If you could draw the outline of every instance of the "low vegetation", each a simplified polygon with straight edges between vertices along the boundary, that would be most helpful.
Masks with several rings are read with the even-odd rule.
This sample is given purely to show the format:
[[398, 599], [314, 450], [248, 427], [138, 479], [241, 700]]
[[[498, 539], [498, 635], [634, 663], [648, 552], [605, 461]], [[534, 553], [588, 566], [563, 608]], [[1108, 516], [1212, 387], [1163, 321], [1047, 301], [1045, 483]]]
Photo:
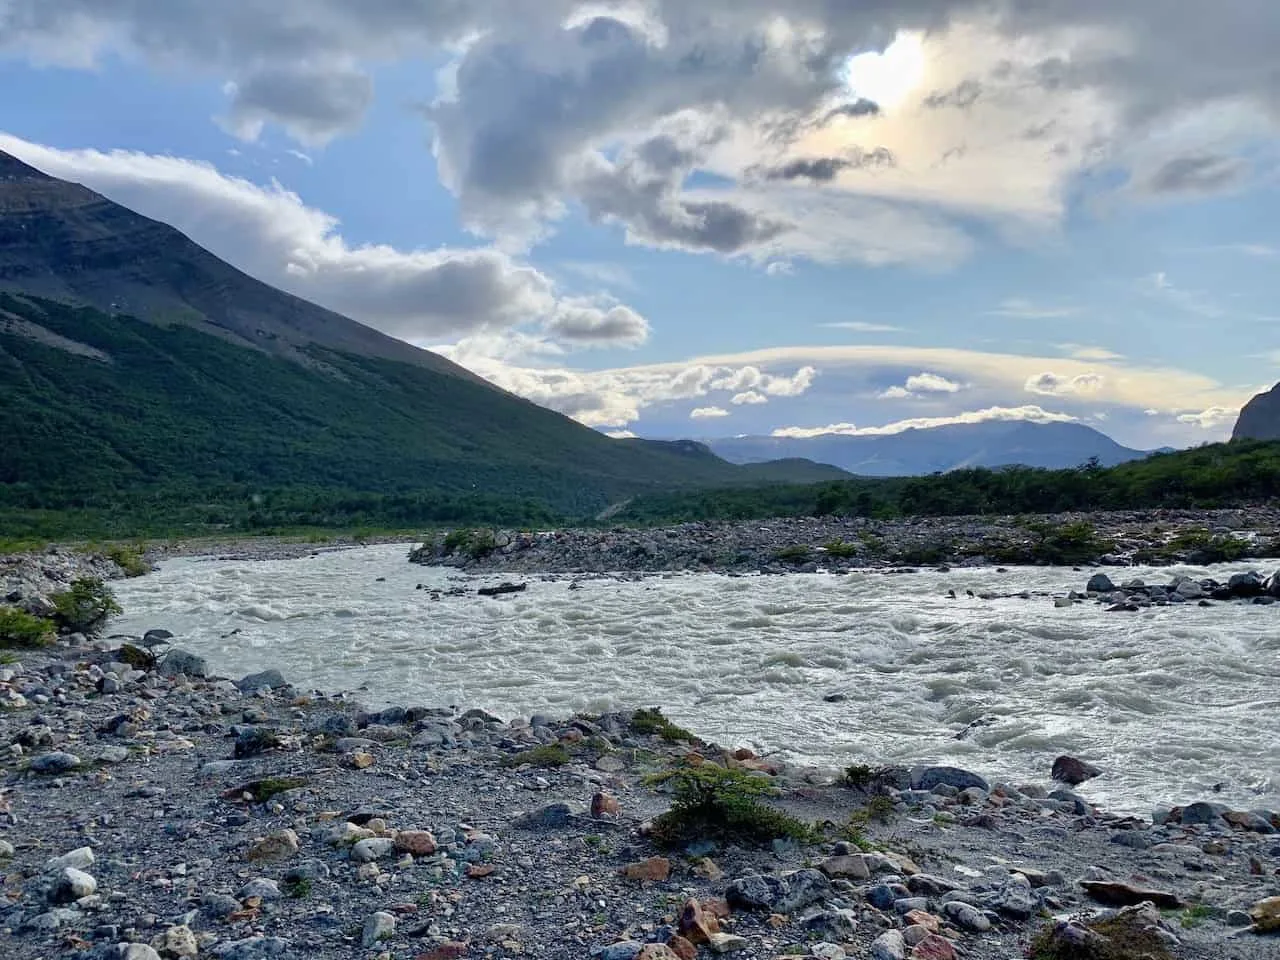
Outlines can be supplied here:
[[1160, 935], [1131, 913], [1122, 913], [1106, 919], [1086, 921], [1079, 924], [1088, 933], [1071, 937], [1063, 936], [1063, 922], [1055, 921], [1044, 928], [1032, 940], [1027, 953], [1029, 960], [1172, 960], [1167, 945]]
[[631, 723], [632, 728], [636, 733], [643, 734], [657, 735], [668, 742], [687, 741], [693, 741], [697, 739], [692, 733], [678, 726], [665, 717], [658, 707], [635, 710]]
[[128, 545], [117, 544], [106, 548], [103, 552], [104, 556], [116, 563], [124, 573], [126, 577], [133, 578], [140, 577], [150, 572], [152, 566], [145, 560], [145, 545], [140, 544]]
[[48, 621], [14, 607], [0, 605], [0, 648], [32, 648], [46, 645], [54, 639], [53, 625]]
[[518, 767], [526, 765], [542, 768], [553, 768], [563, 766], [569, 763], [571, 759], [571, 754], [565, 746], [557, 743], [541, 745], [515, 754], [505, 760], [504, 765], [510, 767]]
[[75, 579], [67, 591], [54, 594], [50, 597], [56, 611], [54, 619], [59, 629], [91, 635], [99, 633], [109, 618], [122, 612], [111, 589], [99, 578], [86, 578]]
[[818, 840], [818, 834], [813, 826], [778, 809], [764, 801], [776, 792], [767, 779], [741, 770], [728, 769], [709, 762], [670, 770], [650, 778], [650, 782], [671, 784], [674, 794], [672, 808], [654, 820], [654, 837], [665, 846], [679, 846], [698, 839], [714, 839], [727, 843], [766, 847], [776, 839], [789, 839], [804, 843]]
[[825, 551], [828, 556], [839, 559], [846, 559], [854, 557], [858, 555], [859, 549], [857, 545], [841, 540], [833, 540], [825, 544]]

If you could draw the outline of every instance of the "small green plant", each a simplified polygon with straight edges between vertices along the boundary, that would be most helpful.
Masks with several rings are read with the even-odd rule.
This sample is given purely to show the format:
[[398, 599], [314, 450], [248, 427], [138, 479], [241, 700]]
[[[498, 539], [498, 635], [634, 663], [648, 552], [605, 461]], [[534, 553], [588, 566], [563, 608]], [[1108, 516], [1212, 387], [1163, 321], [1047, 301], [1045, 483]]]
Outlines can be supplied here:
[[764, 846], [779, 838], [791, 839], [803, 843], [814, 842], [819, 835], [813, 826], [765, 803], [764, 798], [775, 793], [771, 784], [762, 777], [704, 762], [696, 766], [682, 767], [656, 775], [649, 782], [668, 782], [674, 787], [674, 800], [671, 809], [654, 820], [654, 839], [667, 846], [678, 846], [696, 839], [715, 838], [730, 843]]
[[1122, 914], [1108, 919], [1078, 923], [1095, 935], [1080, 943], [1077, 938], [1062, 936], [1063, 921], [1054, 921], [1041, 930], [1031, 941], [1027, 954], [1029, 960], [1172, 960], [1167, 946], [1157, 931], [1145, 925], [1141, 919], [1132, 915]]
[[811, 552], [808, 546], [800, 544], [794, 544], [778, 549], [774, 555], [775, 559], [783, 562], [794, 563], [801, 563], [806, 561], [810, 558]]
[[894, 803], [889, 797], [882, 795], [874, 795], [868, 801], [865, 809], [870, 819], [882, 822], [886, 822], [891, 819], [895, 811]]
[[12, 647], [31, 648], [46, 645], [54, 639], [54, 630], [50, 622], [14, 607], [0, 606], [0, 647], [14, 648]]
[[1185, 929], [1193, 929], [1200, 926], [1215, 915], [1212, 908], [1203, 904], [1198, 904], [1187, 908], [1181, 914], [1179, 919], [1181, 926]]
[[298, 877], [286, 881], [282, 886], [282, 891], [287, 898], [300, 900], [309, 898], [313, 890], [313, 883], [310, 879], [303, 877]]
[[693, 734], [673, 723], [665, 717], [658, 707], [636, 710], [631, 721], [632, 730], [641, 734], [656, 734], [668, 742], [685, 741], [692, 741], [696, 739]]
[[80, 578], [72, 582], [70, 590], [52, 595], [50, 599], [56, 610], [55, 621], [59, 627], [68, 631], [92, 634], [99, 632], [109, 618], [122, 612], [112, 591], [100, 578]]
[[527, 765], [543, 768], [551, 768], [563, 766], [569, 763], [571, 759], [570, 753], [561, 743], [541, 745], [515, 754], [505, 760], [504, 765], [508, 767], [516, 767]]
[[474, 560], [482, 559], [498, 548], [493, 532], [488, 530], [457, 529], [449, 532], [443, 540], [442, 553], [447, 554], [462, 553]]
[[249, 783], [227, 792], [237, 796], [248, 793], [254, 803], [265, 803], [279, 794], [306, 786], [306, 779], [295, 777], [269, 777]]
[[858, 555], [858, 545], [837, 539], [825, 543], [825, 549], [827, 554], [832, 557], [843, 559], [851, 558]]
[[856, 847], [864, 852], [872, 852], [876, 847], [865, 835], [865, 828], [867, 821], [866, 816], [861, 816], [861, 812], [853, 814], [849, 819], [837, 832], [838, 838]]
[[104, 550], [104, 555], [118, 565], [124, 572], [126, 577], [133, 578], [142, 576], [150, 572], [151, 567], [145, 558], [145, 545], [140, 544], [132, 545], [114, 545]]

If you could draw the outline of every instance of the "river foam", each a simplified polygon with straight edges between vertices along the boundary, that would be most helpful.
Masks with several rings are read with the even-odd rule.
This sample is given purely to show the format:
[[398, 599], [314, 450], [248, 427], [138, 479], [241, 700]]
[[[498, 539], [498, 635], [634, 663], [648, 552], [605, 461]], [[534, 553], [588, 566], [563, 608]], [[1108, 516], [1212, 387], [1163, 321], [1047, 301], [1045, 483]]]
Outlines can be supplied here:
[[[1218, 798], [1237, 807], [1280, 807], [1280, 615], [1275, 608], [1221, 604], [1111, 613], [1091, 604], [1056, 609], [1048, 598], [982, 601], [964, 593], [1081, 589], [1087, 574], [1060, 568], [968, 569], [948, 573], [817, 575], [730, 578], [716, 575], [653, 576], [640, 581], [532, 582], [527, 592], [495, 601], [466, 596], [430, 601], [428, 588], [476, 587], [498, 581], [407, 564], [405, 547], [392, 545], [277, 561], [171, 560], [155, 574], [117, 585], [126, 614], [112, 629], [132, 634], [163, 626], [229, 677], [277, 666], [300, 687], [358, 691], [365, 703], [481, 706], [503, 716], [659, 705], [676, 721], [723, 745], [747, 745], [821, 765], [886, 761], [955, 763], [1005, 779], [1043, 781], [1054, 755], [1068, 751], [1104, 767], [1106, 774], [1083, 791], [1110, 809], [1145, 813], [1153, 803]], [[1125, 571], [1160, 583], [1179, 573], [1224, 579], [1236, 567]], [[830, 704], [823, 697], [838, 692], [848, 699]]]

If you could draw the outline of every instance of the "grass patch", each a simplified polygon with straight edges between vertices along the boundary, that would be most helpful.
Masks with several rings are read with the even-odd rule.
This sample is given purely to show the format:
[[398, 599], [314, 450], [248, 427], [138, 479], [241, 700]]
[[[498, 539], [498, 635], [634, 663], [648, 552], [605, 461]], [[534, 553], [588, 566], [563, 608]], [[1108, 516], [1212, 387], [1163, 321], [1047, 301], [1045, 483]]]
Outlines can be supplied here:
[[811, 553], [809, 546], [800, 544], [794, 544], [779, 549], [774, 554], [774, 558], [779, 561], [790, 563], [802, 563], [810, 559]]
[[873, 852], [877, 847], [865, 836], [865, 828], [869, 819], [859, 813], [854, 814], [837, 832], [838, 839], [842, 840], [856, 847], [863, 852]]
[[151, 571], [151, 565], [144, 559], [145, 545], [141, 544], [131, 545], [114, 545], [107, 548], [103, 551], [104, 556], [116, 563], [124, 572], [126, 577], [131, 578], [141, 577]]
[[1061, 935], [1061, 929], [1065, 924], [1056, 922], [1042, 929], [1032, 940], [1027, 953], [1029, 960], [1173, 960], [1166, 945], [1158, 934], [1145, 928], [1136, 916], [1123, 914], [1104, 920], [1085, 922], [1080, 925], [1094, 935], [1079, 943]]
[[1174, 562], [1185, 557], [1190, 563], [1207, 564], [1232, 562], [1249, 557], [1267, 554], [1271, 547], [1261, 550], [1248, 540], [1230, 535], [1216, 535], [1203, 528], [1195, 528], [1178, 533], [1162, 545], [1142, 548], [1135, 553], [1135, 560], [1141, 563], [1163, 563]]
[[674, 799], [671, 809], [654, 820], [654, 837], [662, 845], [675, 847], [700, 839], [717, 839], [723, 842], [754, 846], [766, 846], [779, 837], [805, 843], [816, 842], [820, 837], [814, 826], [767, 804], [763, 799], [776, 793], [771, 784], [760, 777], [708, 763], [700, 765], [669, 770], [650, 778], [649, 782], [668, 782], [674, 787]]
[[553, 768], [563, 766], [569, 763], [571, 759], [570, 753], [561, 743], [541, 745], [518, 753], [504, 760], [503, 765], [507, 767], [516, 767], [527, 765], [543, 768]]
[[14, 607], [2, 606], [0, 610], [0, 648], [34, 648], [46, 645], [52, 642], [55, 636], [53, 625], [48, 621]]
[[657, 735], [668, 742], [687, 741], [693, 741], [697, 738], [690, 732], [673, 723], [665, 717], [659, 707], [650, 708], [637, 710], [633, 715], [631, 723], [632, 728], [636, 733]]
[[238, 798], [248, 793], [253, 803], [265, 803], [276, 796], [285, 792], [301, 788], [307, 785], [307, 780], [297, 777], [269, 777], [247, 783], [227, 791], [223, 794], [224, 798]]
[[49, 546], [48, 541], [31, 538], [22, 538], [0, 537], [0, 555], [28, 553], [43, 553]]
[[304, 877], [285, 882], [281, 886], [281, 890], [287, 898], [300, 900], [309, 898], [313, 890], [313, 884], [311, 880]]
[[829, 542], [825, 544], [825, 551], [829, 556], [841, 559], [847, 559], [857, 556], [859, 550], [857, 545], [849, 542], [837, 539]]
[[489, 530], [467, 529], [457, 529], [449, 532], [443, 540], [442, 551], [445, 555], [459, 553], [464, 554], [474, 560], [482, 559], [498, 549], [494, 533]]
[[1185, 929], [1193, 929], [1200, 926], [1214, 916], [1213, 908], [1203, 904], [1199, 904], [1186, 908], [1179, 916], [1180, 925]]

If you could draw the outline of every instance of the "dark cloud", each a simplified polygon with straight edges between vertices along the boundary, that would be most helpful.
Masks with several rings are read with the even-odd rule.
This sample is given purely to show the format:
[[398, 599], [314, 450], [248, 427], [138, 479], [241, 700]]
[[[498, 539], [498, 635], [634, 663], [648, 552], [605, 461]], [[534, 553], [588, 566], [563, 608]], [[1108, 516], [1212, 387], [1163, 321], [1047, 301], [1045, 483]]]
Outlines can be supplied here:
[[891, 167], [896, 165], [896, 159], [891, 151], [884, 147], [879, 147], [869, 151], [855, 150], [838, 157], [812, 158], [800, 158], [763, 172], [765, 180], [790, 181], [804, 179], [822, 183], [831, 182], [842, 172], [849, 169], [863, 169], [873, 167]]
[[873, 101], [865, 98], [860, 98], [855, 101], [841, 105], [828, 112], [825, 118], [826, 123], [838, 117], [860, 118], [879, 115], [882, 111], [880, 105]]
[[270, 67], [253, 74], [243, 83], [233, 85], [233, 99], [227, 122], [232, 131], [246, 139], [256, 139], [264, 122], [277, 122], [289, 126], [301, 141], [313, 144], [323, 143], [358, 126], [373, 97], [373, 85], [369, 76], [354, 70], [339, 72], [332, 69], [303, 65]]
[[935, 91], [924, 98], [923, 103], [927, 108], [934, 109], [948, 108], [965, 109], [973, 106], [983, 95], [983, 85], [978, 81], [971, 78], [963, 81], [955, 87], [948, 91]]
[[1249, 164], [1240, 158], [1213, 154], [1194, 154], [1175, 158], [1164, 163], [1148, 178], [1144, 186], [1148, 192], [1155, 194], [1196, 194], [1215, 193], [1233, 188], [1245, 180], [1249, 173]]

